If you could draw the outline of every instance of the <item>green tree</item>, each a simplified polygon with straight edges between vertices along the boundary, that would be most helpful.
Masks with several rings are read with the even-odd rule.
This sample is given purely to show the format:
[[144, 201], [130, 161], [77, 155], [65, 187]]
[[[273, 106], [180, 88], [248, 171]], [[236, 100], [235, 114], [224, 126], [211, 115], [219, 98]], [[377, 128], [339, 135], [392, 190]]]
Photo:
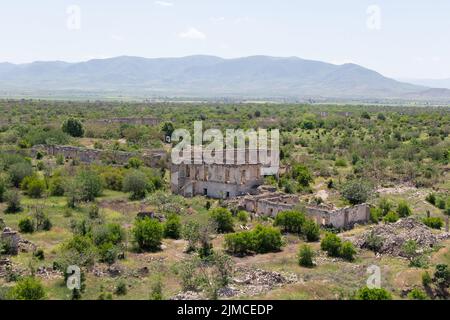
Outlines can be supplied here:
[[139, 249], [143, 251], [149, 251], [153, 252], [159, 250], [163, 236], [163, 227], [161, 223], [155, 219], [151, 219], [147, 217], [143, 219], [138, 219], [135, 221], [133, 230], [132, 230], [134, 237]]
[[306, 220], [305, 214], [302, 212], [294, 210], [285, 211], [278, 213], [275, 219], [274, 225], [282, 228], [286, 232], [301, 234], [302, 232], [302, 228]]
[[422, 290], [418, 288], [415, 288], [408, 293], [408, 298], [412, 300], [427, 300], [428, 297], [427, 297], [426, 293]]
[[280, 250], [283, 244], [282, 239], [281, 233], [279, 229], [273, 227], [267, 226], [258, 225], [253, 231], [254, 251], [258, 253], [276, 252]]
[[130, 199], [134, 200], [138, 200], [144, 198], [147, 192], [147, 176], [142, 172], [137, 170], [133, 170], [125, 175], [123, 183], [123, 191], [131, 193]]
[[35, 229], [33, 220], [29, 217], [24, 217], [26, 218], [21, 219], [18, 224], [19, 230], [20, 232], [25, 233], [32, 233], [36, 230]]
[[8, 171], [11, 183], [12, 183], [14, 187], [18, 188], [22, 182], [26, 177], [32, 176], [33, 172], [31, 164], [28, 162], [24, 161], [12, 165], [10, 166]]
[[342, 193], [343, 197], [347, 200], [353, 205], [360, 204], [366, 202], [368, 198], [370, 190], [370, 188], [367, 183], [364, 182], [360, 180], [352, 180], [345, 183], [342, 188]]
[[314, 266], [313, 260], [314, 256], [314, 253], [311, 247], [307, 245], [302, 245], [300, 248], [299, 252], [298, 261], [299, 265], [305, 267], [310, 268]]
[[224, 233], [233, 232], [234, 228], [234, 223], [233, 218], [231, 213], [228, 209], [220, 207], [212, 210], [211, 209], [210, 216], [211, 220], [215, 223], [217, 227], [217, 231], [220, 233]]
[[5, 210], [5, 213], [16, 213], [21, 211], [22, 209], [21, 204], [21, 200], [19, 192], [17, 190], [13, 189], [6, 192], [5, 197], [6, 202], [7, 206]]
[[82, 137], [84, 134], [84, 129], [82, 124], [80, 120], [73, 118], [68, 118], [63, 122], [62, 126], [62, 130], [63, 132], [68, 134], [73, 137]]
[[77, 184], [80, 189], [81, 200], [86, 201], [94, 201], [96, 197], [100, 196], [103, 190], [103, 184], [101, 179], [99, 175], [93, 171], [89, 170], [83, 170], [76, 176]]
[[296, 180], [300, 185], [304, 187], [308, 187], [313, 181], [314, 180], [312, 175], [310, 171], [307, 167], [303, 165], [298, 164], [293, 166], [292, 171], [292, 178]]

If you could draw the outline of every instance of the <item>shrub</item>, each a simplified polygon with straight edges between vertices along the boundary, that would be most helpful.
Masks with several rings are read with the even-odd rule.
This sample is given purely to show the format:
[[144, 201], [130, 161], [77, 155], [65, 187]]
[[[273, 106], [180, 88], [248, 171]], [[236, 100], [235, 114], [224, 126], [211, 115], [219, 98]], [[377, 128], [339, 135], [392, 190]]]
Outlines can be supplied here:
[[215, 208], [210, 212], [210, 216], [211, 220], [215, 223], [217, 227], [217, 231], [220, 233], [224, 233], [233, 232], [234, 228], [233, 218], [231, 213], [228, 209], [224, 208]]
[[354, 245], [350, 242], [348, 241], [344, 241], [346, 242], [343, 242], [340, 249], [339, 256], [348, 261], [353, 261], [355, 256], [356, 252]]
[[322, 240], [321, 243], [321, 249], [325, 251], [331, 256], [335, 257], [339, 257], [341, 245], [342, 243], [341, 239], [335, 234], [331, 233], [328, 232]]
[[44, 180], [40, 179], [35, 176], [30, 176], [28, 177], [27, 177], [23, 180], [21, 185], [22, 189], [25, 189], [27, 195], [31, 198], [41, 198], [43, 193], [45, 192], [46, 186]]
[[164, 225], [164, 237], [167, 238], [175, 239], [179, 239], [181, 234], [181, 224], [180, 217], [175, 214], [171, 214], [167, 220]]
[[37, 249], [33, 254], [33, 256], [39, 260], [41, 260], [41, 261], [45, 259], [45, 255], [43, 250], [41, 249]]
[[429, 286], [432, 282], [432, 279], [430, 275], [426, 270], [423, 274], [422, 272], [422, 283], [424, 287], [425, 287]]
[[392, 295], [386, 290], [382, 288], [371, 288], [365, 287], [357, 291], [356, 296], [355, 296], [357, 300], [392, 300]]
[[33, 172], [31, 164], [28, 162], [24, 161], [12, 165], [10, 166], [8, 171], [11, 183], [12, 183], [14, 187], [18, 188], [22, 182], [26, 177], [32, 176]]
[[86, 201], [94, 201], [96, 197], [100, 196], [103, 188], [102, 181], [98, 174], [92, 171], [84, 170], [78, 174], [76, 179], [80, 188], [80, 192], [81, 200]]
[[120, 243], [124, 240], [125, 236], [125, 232], [119, 223], [109, 223], [105, 225], [100, 225], [92, 229], [92, 238], [95, 245], [101, 245], [106, 243], [110, 243], [116, 245]]
[[352, 205], [360, 204], [366, 202], [368, 198], [370, 190], [370, 188], [367, 183], [364, 182], [359, 180], [352, 180], [354, 181], [349, 181], [344, 184], [342, 188], [342, 193], [343, 197], [349, 201]]
[[426, 196], [426, 201], [433, 205], [437, 204], [436, 203], [436, 195], [433, 193], [431, 193]]
[[370, 208], [370, 221], [373, 223], [378, 223], [381, 216], [382, 216], [381, 211], [379, 208]]
[[5, 209], [5, 213], [16, 213], [21, 211], [22, 210], [21, 205], [21, 200], [19, 192], [16, 190], [9, 190], [5, 195], [6, 205], [7, 203], [7, 208]]
[[382, 217], [386, 215], [393, 209], [394, 205], [389, 199], [385, 198], [381, 198], [378, 204], [378, 208], [380, 209]]
[[253, 230], [254, 242], [254, 248], [255, 252], [260, 253], [276, 252], [280, 250], [282, 245], [282, 238], [279, 229], [271, 227], [267, 227], [259, 225]]
[[294, 210], [289, 211], [285, 211], [278, 213], [275, 219], [274, 225], [282, 228], [286, 232], [301, 234], [303, 225], [306, 220], [305, 214], [302, 212]]
[[131, 158], [128, 160], [128, 164], [127, 167], [135, 169], [139, 169], [143, 164], [143, 161], [137, 158]]
[[409, 206], [405, 201], [401, 201], [398, 205], [397, 209], [397, 213], [401, 218], [410, 216], [412, 211], [411, 210]]
[[2, 203], [5, 199], [5, 194], [7, 190], [7, 184], [5, 180], [0, 176], [0, 203]]
[[399, 217], [397, 213], [392, 211], [388, 213], [383, 219], [384, 222], [387, 223], [393, 223], [399, 220]]
[[306, 166], [297, 164], [299, 165], [294, 165], [292, 169], [292, 178], [296, 180], [299, 184], [300, 186], [304, 187], [308, 187], [313, 180], [313, 177], [310, 171]]
[[49, 191], [51, 196], [58, 196], [56, 197], [64, 196], [65, 190], [65, 183], [66, 183], [62, 177], [56, 176], [58, 177], [53, 177], [50, 182], [50, 186]]
[[119, 253], [119, 249], [115, 245], [110, 242], [107, 242], [102, 244], [97, 247], [101, 262], [107, 263], [111, 265], [112, 264], [116, 261]]
[[435, 268], [434, 278], [436, 282], [440, 285], [448, 286], [450, 283], [450, 271], [447, 264], [437, 264]]
[[247, 223], [249, 218], [249, 216], [247, 212], [245, 211], [239, 211], [237, 214], [237, 219], [242, 223]]
[[422, 290], [418, 288], [415, 288], [408, 293], [408, 298], [412, 300], [425, 300], [428, 298], [425, 292]]
[[366, 247], [370, 250], [374, 252], [378, 252], [381, 248], [383, 244], [384, 239], [378, 235], [377, 236], [373, 230], [368, 236], [366, 240]]
[[122, 191], [123, 189], [123, 184], [124, 176], [122, 171], [116, 168], [112, 168], [105, 172], [101, 175], [105, 183], [106, 188], [111, 190], [118, 191]]
[[307, 267], [309, 268], [314, 266], [313, 260], [314, 256], [314, 253], [311, 247], [307, 245], [304, 245], [300, 247], [299, 253], [298, 262], [300, 266]]
[[280, 231], [275, 228], [258, 225], [253, 231], [246, 231], [225, 235], [225, 246], [228, 252], [233, 254], [244, 255], [253, 252], [259, 253], [276, 252], [280, 250], [283, 243]]
[[306, 219], [306, 220], [303, 226], [303, 233], [305, 236], [307, 241], [310, 242], [314, 242], [319, 240], [320, 238], [320, 228], [319, 226], [314, 220], [310, 219]]
[[142, 171], [134, 170], [125, 175], [123, 183], [123, 192], [131, 192], [130, 199], [133, 200], [137, 200], [141, 199], [145, 197], [147, 192], [147, 177]]
[[46, 295], [45, 290], [43, 286], [39, 280], [33, 277], [26, 277], [19, 280], [16, 285], [12, 288], [9, 294], [9, 298], [13, 300], [40, 300], [45, 299]]
[[127, 287], [126, 283], [121, 281], [121, 283], [120, 281], [116, 287], [115, 292], [116, 295], [122, 296], [127, 294]]
[[156, 220], [147, 217], [143, 219], [137, 219], [134, 224], [133, 232], [134, 238], [140, 250], [147, 251], [156, 251], [160, 249], [161, 242], [163, 237], [163, 227], [161, 223]]
[[244, 255], [248, 254], [253, 251], [254, 247], [255, 247], [253, 233], [251, 232], [237, 232], [239, 233], [227, 234], [225, 237], [225, 246], [228, 252], [238, 255]]
[[63, 122], [62, 126], [62, 130], [63, 132], [68, 134], [73, 137], [82, 137], [84, 134], [84, 129], [82, 123], [77, 119], [72, 118], [68, 118]]
[[431, 228], [436, 229], [440, 229], [442, 228], [444, 223], [442, 219], [438, 217], [428, 217], [430, 218], [425, 218], [422, 220], [425, 225]]
[[163, 300], [163, 285], [162, 281], [160, 277], [157, 277], [153, 282], [151, 286], [151, 290], [149, 298], [151, 300]]
[[341, 158], [337, 159], [336, 158], [335, 165], [335, 166], [340, 167], [347, 167], [347, 161], [345, 159]]

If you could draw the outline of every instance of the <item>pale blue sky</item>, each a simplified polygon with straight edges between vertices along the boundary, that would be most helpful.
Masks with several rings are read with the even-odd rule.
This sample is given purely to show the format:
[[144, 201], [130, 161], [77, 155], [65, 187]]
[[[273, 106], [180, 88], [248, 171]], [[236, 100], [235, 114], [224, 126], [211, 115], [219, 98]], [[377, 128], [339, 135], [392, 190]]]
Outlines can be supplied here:
[[[114, 0], [18, 0], [10, 1], [2, 0], [0, 7], [0, 61], [19, 63], [40, 60], [80, 61], [90, 59], [126, 55], [149, 57], [175, 57], [196, 54], [208, 54], [226, 57], [239, 57], [259, 54], [278, 56], [294, 56], [336, 63], [354, 62], [395, 78], [450, 78], [450, 0], [371, 0], [309, 0], [137, 0], [122, 1]], [[78, 5], [81, 10], [81, 29], [71, 31], [67, 26], [67, 8], [71, 5]], [[367, 10], [370, 5], [376, 5], [381, 9], [380, 30], [367, 27], [368, 14]]]

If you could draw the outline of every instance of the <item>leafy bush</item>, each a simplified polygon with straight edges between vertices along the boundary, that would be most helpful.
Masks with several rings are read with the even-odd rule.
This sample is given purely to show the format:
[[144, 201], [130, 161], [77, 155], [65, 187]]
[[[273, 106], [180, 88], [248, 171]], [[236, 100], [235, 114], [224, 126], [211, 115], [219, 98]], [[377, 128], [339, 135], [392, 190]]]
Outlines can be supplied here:
[[179, 239], [181, 235], [181, 224], [180, 217], [175, 214], [171, 214], [167, 220], [164, 225], [164, 237], [167, 238], [175, 239]]
[[237, 214], [237, 219], [242, 223], [247, 223], [248, 221], [249, 216], [247, 212], [245, 211], [239, 211]]
[[226, 235], [225, 238], [225, 246], [228, 252], [233, 254], [244, 255], [253, 252], [259, 253], [278, 252], [283, 244], [281, 234], [279, 230], [275, 228], [258, 225], [254, 230], [235, 233]]
[[436, 203], [436, 195], [433, 193], [431, 193], [426, 196], [426, 201], [433, 205], [437, 204]]
[[356, 252], [354, 245], [350, 242], [348, 241], [344, 241], [346, 242], [343, 242], [340, 249], [339, 256], [348, 261], [353, 261], [355, 256]]
[[358, 300], [392, 300], [392, 295], [386, 290], [382, 288], [373, 288], [363, 287], [362, 289], [358, 290], [358, 291], [354, 297]]
[[418, 288], [415, 288], [408, 293], [408, 298], [412, 300], [426, 300], [428, 297], [426, 293], [422, 290]]
[[0, 178], [0, 203], [2, 203], [5, 199], [5, 194], [7, 190], [7, 184], [5, 180], [1, 175]]
[[399, 215], [395, 212], [390, 211], [383, 219], [383, 221], [386, 223], [394, 223], [399, 220]]
[[60, 176], [56, 176], [51, 179], [50, 184], [49, 191], [51, 196], [58, 196], [56, 197], [64, 196], [65, 190], [65, 185], [66, 181], [61, 177]]
[[24, 161], [17, 163], [10, 166], [8, 171], [11, 183], [12, 183], [14, 187], [18, 188], [22, 182], [26, 177], [32, 176], [33, 172], [32, 167], [30, 163], [25, 161]]
[[342, 243], [341, 239], [335, 234], [328, 232], [322, 240], [321, 243], [321, 248], [322, 250], [327, 252], [328, 254], [329, 255], [335, 257], [339, 257]]
[[298, 164], [293, 166], [292, 171], [292, 178], [298, 182], [300, 186], [304, 187], [308, 187], [313, 181], [313, 177], [310, 171], [307, 167], [303, 165]]
[[105, 183], [105, 187], [108, 189], [116, 191], [122, 191], [123, 189], [123, 184], [124, 176], [123, 171], [117, 168], [108, 168], [108, 171], [105, 172], [101, 174], [101, 176]]
[[142, 172], [137, 170], [133, 170], [125, 175], [123, 183], [123, 192], [131, 192], [130, 200], [137, 200], [141, 199], [145, 197], [147, 192], [147, 176]]
[[299, 265], [305, 267], [309, 268], [314, 266], [313, 260], [314, 256], [314, 253], [311, 247], [307, 245], [304, 245], [300, 247], [298, 261]]
[[82, 123], [77, 119], [72, 118], [68, 118], [63, 122], [62, 126], [62, 130], [63, 132], [68, 134], [73, 137], [82, 137], [84, 134], [84, 129]]
[[440, 229], [443, 227], [444, 223], [442, 219], [438, 217], [429, 217], [423, 219], [422, 222], [427, 226], [434, 229]]
[[31, 277], [26, 277], [19, 280], [16, 285], [12, 288], [9, 294], [9, 298], [13, 300], [41, 300], [45, 299], [46, 295], [45, 289], [41, 283], [37, 278]]
[[24, 178], [21, 184], [21, 188], [25, 190], [26, 194], [31, 198], [41, 198], [46, 189], [46, 185], [44, 180], [40, 179], [36, 176], [29, 176], [25, 178]]
[[161, 223], [155, 219], [151, 219], [147, 217], [143, 219], [137, 219], [134, 224], [133, 232], [134, 238], [137, 244], [139, 249], [143, 251], [151, 251], [153, 252], [159, 250], [163, 236], [163, 227]]
[[302, 212], [294, 210], [285, 211], [278, 213], [275, 219], [274, 225], [282, 228], [286, 232], [301, 234], [302, 232], [302, 228], [306, 220], [305, 214]]
[[124, 240], [125, 236], [125, 232], [119, 223], [109, 223], [105, 225], [100, 225], [93, 228], [92, 233], [92, 238], [95, 245], [101, 245], [106, 243], [110, 243], [116, 245], [120, 243]]
[[21, 211], [22, 210], [21, 205], [21, 200], [19, 192], [17, 190], [13, 189], [6, 192], [5, 197], [6, 202], [7, 206], [5, 210], [5, 213], [16, 213]]
[[389, 199], [385, 198], [381, 198], [378, 204], [378, 208], [380, 209], [382, 217], [388, 214], [393, 209], [394, 205]]
[[422, 282], [423, 286], [427, 287], [428, 286], [432, 283], [432, 279], [430, 275], [426, 270], [423, 274], [422, 272]]
[[384, 239], [378, 235], [377, 236], [373, 230], [368, 236], [366, 240], [366, 247], [370, 250], [374, 252], [378, 252], [381, 248], [383, 244]]
[[320, 238], [320, 228], [319, 226], [314, 220], [310, 219], [306, 219], [305, 223], [303, 225], [302, 230], [308, 242], [314, 242], [319, 240]]
[[397, 209], [397, 213], [401, 218], [410, 216], [412, 212], [409, 206], [405, 201], [401, 201], [398, 205]]
[[353, 180], [345, 183], [342, 188], [342, 193], [343, 197], [347, 200], [353, 205], [360, 204], [366, 202], [368, 198], [371, 189], [368, 184], [360, 180]]
[[115, 294], [121, 296], [126, 295], [128, 290], [127, 291], [127, 287], [126, 283], [121, 281], [121, 282], [118, 283], [115, 290]]
[[217, 227], [217, 231], [220, 233], [224, 233], [233, 232], [234, 230], [234, 225], [233, 218], [231, 213], [228, 209], [219, 207], [221, 208], [217, 208], [213, 209], [210, 213], [210, 216], [211, 220], [215, 223]]
[[103, 186], [102, 181], [99, 175], [93, 171], [89, 170], [83, 170], [77, 175], [76, 179], [80, 188], [80, 192], [81, 200], [86, 201], [94, 201], [96, 197], [100, 196], [103, 190]]

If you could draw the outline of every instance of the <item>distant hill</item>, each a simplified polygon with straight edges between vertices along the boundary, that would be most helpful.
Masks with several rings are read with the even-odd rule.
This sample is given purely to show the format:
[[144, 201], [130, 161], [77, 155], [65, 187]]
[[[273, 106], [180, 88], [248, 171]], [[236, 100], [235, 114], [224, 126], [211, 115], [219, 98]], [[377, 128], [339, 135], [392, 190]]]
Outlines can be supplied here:
[[413, 79], [403, 80], [406, 82], [418, 85], [430, 87], [439, 88], [443, 88], [450, 89], [450, 78], [446, 79]]
[[223, 59], [218, 57], [201, 55], [178, 58], [162, 58], [152, 59], [125, 56], [107, 59], [98, 59], [80, 63], [52, 62], [38, 62], [17, 65], [8, 63], [0, 63], [0, 94], [22, 92], [30, 94], [42, 92], [64, 92], [116, 94], [148, 96], [212, 97], [265, 97], [361, 99], [434, 99], [450, 101], [450, 90], [433, 90], [428, 87], [401, 82], [385, 77], [376, 72], [354, 64], [337, 65], [293, 57], [285, 58], [262, 56], [255, 56], [233, 59]]

